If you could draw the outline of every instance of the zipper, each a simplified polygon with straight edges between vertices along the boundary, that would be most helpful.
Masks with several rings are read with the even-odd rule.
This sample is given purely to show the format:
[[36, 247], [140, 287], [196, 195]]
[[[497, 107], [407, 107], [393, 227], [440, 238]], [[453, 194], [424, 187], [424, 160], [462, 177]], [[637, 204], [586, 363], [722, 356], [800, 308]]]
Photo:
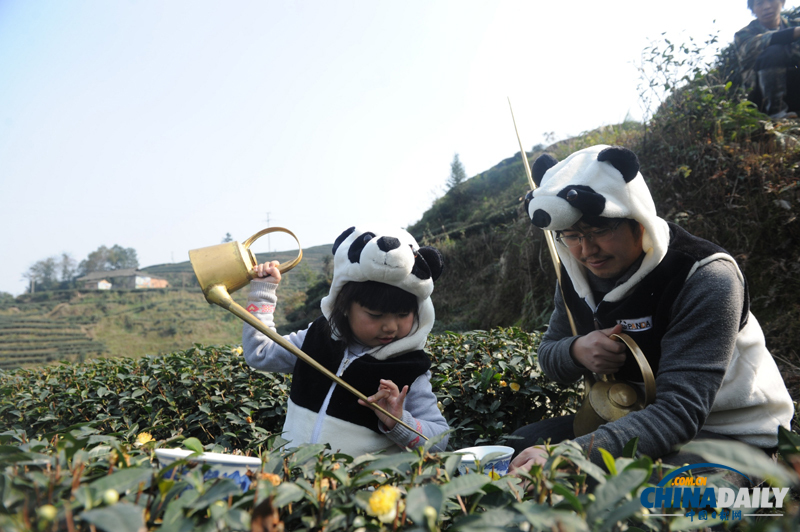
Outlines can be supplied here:
[[[310, 439], [309, 443], [313, 444], [318, 443], [326, 416], [326, 412], [336, 385], [336, 383], [332, 382], [327, 394], [320, 408]], [[356, 357], [351, 357], [349, 347], [345, 351], [344, 355], [336, 374], [337, 377], [341, 377], [348, 366]]]

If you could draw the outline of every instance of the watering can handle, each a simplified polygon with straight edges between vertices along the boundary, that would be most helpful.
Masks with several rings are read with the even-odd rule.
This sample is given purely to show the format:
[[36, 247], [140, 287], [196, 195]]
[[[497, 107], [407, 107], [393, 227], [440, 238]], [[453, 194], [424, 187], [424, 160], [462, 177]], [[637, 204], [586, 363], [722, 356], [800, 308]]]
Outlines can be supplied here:
[[258, 232], [247, 239], [242, 243], [243, 247], [249, 251], [249, 248], [252, 243], [260, 237], [273, 232], [283, 232], [288, 234], [294, 238], [298, 245], [298, 256], [291, 261], [283, 263], [278, 265], [278, 269], [282, 274], [290, 270], [301, 262], [303, 254], [302, 248], [300, 246], [299, 240], [293, 232], [288, 229], [281, 227], [269, 227]]
[[654, 375], [648, 362], [642, 351], [633, 339], [625, 333], [613, 334], [609, 337], [615, 338], [623, 342], [633, 354], [642, 374], [645, 387], [645, 405], [651, 404], [655, 401], [656, 395], [656, 389]]

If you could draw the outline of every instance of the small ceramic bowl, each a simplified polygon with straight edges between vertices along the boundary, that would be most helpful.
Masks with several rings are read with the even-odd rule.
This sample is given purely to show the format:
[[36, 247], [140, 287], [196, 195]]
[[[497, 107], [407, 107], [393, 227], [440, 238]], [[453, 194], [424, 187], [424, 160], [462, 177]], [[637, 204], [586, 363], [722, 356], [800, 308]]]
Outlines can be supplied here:
[[[247, 470], [257, 474], [261, 469], [261, 459], [254, 457], [249, 457], [218, 453], [205, 452], [200, 455], [192, 457], [190, 460], [210, 465], [211, 469], [204, 474], [205, 480], [221, 477], [229, 478], [238, 483], [244, 492], [250, 487], [251, 481], [247, 474]], [[168, 467], [173, 461], [184, 459], [191, 455], [192, 451], [181, 449], [156, 449], [155, 453], [162, 467]]]
[[455, 451], [457, 453], [463, 455], [459, 469], [460, 474], [478, 471], [478, 463], [482, 467], [484, 474], [489, 474], [493, 471], [498, 475], [503, 476], [507, 474], [510, 464], [514, 449], [508, 446], [493, 445], [479, 446], [466, 448]]

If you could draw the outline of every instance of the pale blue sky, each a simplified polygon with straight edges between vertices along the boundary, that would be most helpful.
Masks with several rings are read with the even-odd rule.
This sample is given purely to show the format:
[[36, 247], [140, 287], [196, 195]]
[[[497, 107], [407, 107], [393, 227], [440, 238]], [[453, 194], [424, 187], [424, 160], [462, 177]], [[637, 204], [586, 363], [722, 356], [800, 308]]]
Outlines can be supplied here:
[[[343, 228], [374, 223], [404, 227], [418, 220], [443, 186], [456, 151], [471, 177], [518, 151], [506, 98], [511, 97], [524, 145], [529, 149], [551, 131], [558, 139], [641, 115], [635, 66], [646, 44], [664, 32], [677, 41], [718, 32], [723, 43], [752, 19], [744, 0], [673, 0], [669, 2], [576, 0], [572, 2], [389, 0], [313, 1], [0, 0], [0, 200], [4, 206], [0, 233], [0, 290], [20, 295], [26, 286], [21, 275], [36, 261], [68, 251], [78, 262], [102, 244], [136, 248], [141, 266], [188, 260], [187, 250], [219, 243], [228, 231], [239, 242], [269, 224], [291, 228], [305, 247], [332, 242]], [[294, 241], [270, 238], [273, 249], [290, 249]], [[267, 251], [266, 241], [257, 243], [255, 251]]]

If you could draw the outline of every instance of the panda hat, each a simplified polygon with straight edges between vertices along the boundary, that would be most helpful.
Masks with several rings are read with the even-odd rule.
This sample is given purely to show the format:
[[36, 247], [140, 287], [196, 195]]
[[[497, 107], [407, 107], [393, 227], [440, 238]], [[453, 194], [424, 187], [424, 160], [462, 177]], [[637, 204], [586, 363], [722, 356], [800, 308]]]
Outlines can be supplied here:
[[[640, 172], [638, 159], [634, 153], [626, 148], [598, 145], [575, 152], [560, 162], [546, 153], [535, 161], [532, 169], [534, 182], [538, 188], [526, 196], [526, 208], [533, 224], [545, 230], [560, 231], [565, 230], [577, 223], [584, 215], [608, 218], [629, 218], [637, 221], [644, 227], [643, 242], [644, 259], [640, 268], [630, 279], [607, 294], [605, 300], [617, 301], [625, 297], [640, 280], [657, 266], [666, 254], [669, 241], [669, 229], [666, 221], [657, 216], [652, 196]], [[582, 266], [567, 249], [557, 245], [557, 252], [569, 275], [578, 294], [594, 305], [594, 299]]]
[[[368, 353], [381, 361], [403, 353], [424, 348], [429, 333], [433, 326], [435, 317], [434, 308], [430, 297], [434, 287], [434, 282], [443, 272], [443, 260], [439, 251], [429, 246], [420, 247], [412, 236], [402, 229], [365, 231], [351, 226], [336, 239], [332, 251], [334, 258], [334, 272], [330, 292], [321, 302], [321, 310], [326, 319], [330, 319], [337, 297], [345, 283], [372, 281], [384, 283], [399, 288], [416, 296], [418, 304], [418, 311], [416, 323], [410, 334], [387, 345], [373, 348]], [[334, 338], [339, 339], [334, 332]]]

